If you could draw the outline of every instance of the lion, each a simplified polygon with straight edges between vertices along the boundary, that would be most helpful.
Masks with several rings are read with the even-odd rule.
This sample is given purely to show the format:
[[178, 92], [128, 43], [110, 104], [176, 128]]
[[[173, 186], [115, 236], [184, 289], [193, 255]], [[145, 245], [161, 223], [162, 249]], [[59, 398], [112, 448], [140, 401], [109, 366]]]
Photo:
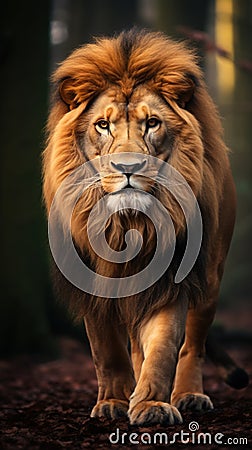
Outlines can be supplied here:
[[[95, 162], [107, 155], [110, 159], [104, 173], [84, 191], [76, 204], [72, 217], [71, 231], [74, 244], [81, 259], [95, 272], [110, 278], [127, 277], [143, 269], [153, 258], [156, 242], [155, 228], [146, 211], [156, 208], [150, 196], [160, 201], [171, 217], [175, 232], [176, 244], [172, 261], [160, 279], [144, 290], [125, 297], [109, 298], [86, 292], [68, 281], [56, 266], [54, 285], [76, 320], [84, 320], [98, 379], [98, 400], [91, 413], [92, 417], [118, 418], [124, 416], [129, 418], [131, 424], [173, 424], [182, 422], [181, 412], [188, 410], [208, 410], [213, 408], [212, 400], [203, 391], [202, 372], [208, 330], [214, 318], [221, 280], [235, 222], [236, 197], [227, 148], [223, 141], [223, 131], [217, 110], [207, 91], [195, 52], [181, 42], [176, 42], [159, 32], [132, 29], [111, 38], [100, 38], [75, 50], [57, 69], [53, 77], [55, 90], [48, 122], [48, 140], [43, 156], [43, 193], [48, 214], [57, 191], [66, 178], [85, 162]], [[175, 275], [186, 247], [187, 225], [179, 202], [166, 188], [148, 176], [147, 155], [168, 164], [181, 174], [192, 191], [199, 205], [203, 224], [203, 237], [199, 253], [191, 270], [181, 282], [175, 283]], [[94, 205], [106, 195], [108, 199], [107, 205], [111, 213], [106, 225], [106, 238], [110, 248], [119, 253], [125, 249], [125, 233], [130, 229], [138, 230], [143, 240], [141, 250], [131, 261], [116, 263], [96, 254], [89, 242], [87, 230], [88, 217]], [[162, 245], [169, 248], [170, 228], [161, 212], [154, 209], [166, 237]], [[63, 219], [65, 213], [66, 203], [64, 199], [57, 204]], [[225, 373], [226, 379], [235, 368], [231, 362]]]

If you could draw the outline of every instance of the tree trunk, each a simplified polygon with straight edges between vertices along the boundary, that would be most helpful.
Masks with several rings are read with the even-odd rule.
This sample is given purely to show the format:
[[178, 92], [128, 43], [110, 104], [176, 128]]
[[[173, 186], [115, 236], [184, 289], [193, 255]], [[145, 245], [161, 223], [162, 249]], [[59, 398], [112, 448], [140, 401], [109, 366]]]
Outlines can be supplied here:
[[1, 54], [1, 131], [1, 196], [3, 215], [1, 223], [2, 229], [1, 259], [3, 280], [2, 285], [2, 299], [0, 305], [0, 353], [11, 354], [25, 351], [36, 352], [47, 352], [52, 350], [52, 343], [45, 305], [47, 282], [46, 228], [41, 199], [40, 164], [40, 156], [43, 139], [43, 129], [47, 109], [49, 0], [37, 3], [31, 0], [21, 2], [13, 0], [2, 5], [1, 10], [2, 49]]

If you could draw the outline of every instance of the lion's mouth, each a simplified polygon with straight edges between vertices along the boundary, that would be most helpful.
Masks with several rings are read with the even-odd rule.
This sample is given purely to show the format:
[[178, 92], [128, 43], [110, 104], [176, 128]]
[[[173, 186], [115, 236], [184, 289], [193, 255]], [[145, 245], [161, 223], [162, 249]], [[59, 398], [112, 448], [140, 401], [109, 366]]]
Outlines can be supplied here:
[[130, 190], [132, 194], [136, 191], [145, 192], [152, 192], [154, 186], [154, 182], [148, 176], [135, 174], [111, 174], [107, 175], [101, 179], [102, 186], [105, 192], [111, 194], [117, 194], [118, 192], [122, 192], [126, 190]]
[[130, 183], [129, 181], [128, 183], [124, 188], [123, 186], [122, 190], [127, 189], [137, 189], [133, 187]]

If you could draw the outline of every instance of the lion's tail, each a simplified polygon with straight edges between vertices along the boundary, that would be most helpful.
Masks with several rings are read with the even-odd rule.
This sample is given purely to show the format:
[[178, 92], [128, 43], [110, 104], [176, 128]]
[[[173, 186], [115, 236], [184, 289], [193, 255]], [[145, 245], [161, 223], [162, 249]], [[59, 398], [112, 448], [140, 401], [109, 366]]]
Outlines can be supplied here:
[[248, 385], [249, 381], [249, 377], [245, 370], [237, 366], [235, 362], [226, 352], [220, 345], [217, 338], [212, 331], [209, 333], [206, 344], [206, 353], [207, 355], [215, 365], [222, 379], [231, 387], [236, 389], [240, 389], [244, 388]]

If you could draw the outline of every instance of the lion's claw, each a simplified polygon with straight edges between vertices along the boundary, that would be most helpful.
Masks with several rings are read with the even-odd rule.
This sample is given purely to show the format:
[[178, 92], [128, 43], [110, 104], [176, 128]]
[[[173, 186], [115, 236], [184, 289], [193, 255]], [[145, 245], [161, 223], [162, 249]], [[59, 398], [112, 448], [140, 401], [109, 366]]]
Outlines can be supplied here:
[[181, 394], [172, 402], [174, 406], [181, 411], [189, 410], [196, 411], [209, 410], [213, 409], [213, 405], [212, 402], [208, 396], [204, 394], [198, 393], [183, 393], [185, 394]]
[[91, 413], [91, 417], [105, 417], [109, 419], [118, 419], [122, 417], [127, 417], [128, 406], [128, 402], [123, 400], [111, 399], [107, 399], [109, 400], [102, 400], [97, 403], [94, 407]]
[[129, 410], [128, 414], [131, 424], [138, 425], [151, 425], [156, 423], [166, 425], [172, 425], [176, 423], [182, 423], [182, 418], [177, 408], [167, 403], [156, 401], [142, 401], [135, 406]]

